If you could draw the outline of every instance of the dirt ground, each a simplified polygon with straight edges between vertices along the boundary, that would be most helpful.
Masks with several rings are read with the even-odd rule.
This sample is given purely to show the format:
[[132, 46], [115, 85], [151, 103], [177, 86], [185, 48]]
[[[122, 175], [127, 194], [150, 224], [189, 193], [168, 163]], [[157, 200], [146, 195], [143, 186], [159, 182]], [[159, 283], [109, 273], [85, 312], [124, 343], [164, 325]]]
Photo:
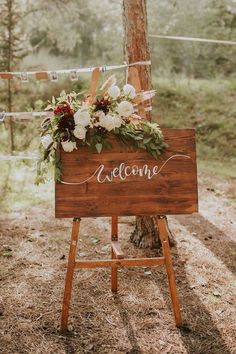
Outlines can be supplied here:
[[[54, 220], [53, 211], [46, 207], [37, 207], [0, 215], [0, 286], [0, 353], [7, 354], [78, 354], [82, 353], [117, 354], [125, 353], [172, 354], [188, 353], [195, 354], [236, 354], [236, 283], [235, 279], [236, 263], [236, 223], [235, 180], [225, 180], [201, 174], [200, 179], [200, 213], [188, 216], [169, 217], [169, 224], [177, 244], [172, 249], [184, 324], [180, 329], [175, 327], [172, 314], [165, 271], [163, 267], [119, 269], [119, 293], [115, 297], [110, 290], [110, 271], [105, 269], [75, 271], [74, 285], [70, 316], [70, 333], [66, 336], [60, 335], [59, 329], [66, 260], [68, 253], [71, 225], [71, 220]], [[83, 219], [78, 254], [81, 259], [96, 258], [105, 258], [110, 255], [109, 237], [110, 219]], [[155, 256], [157, 251], [141, 250], [135, 249], [129, 241], [129, 235], [133, 228], [135, 218], [120, 218], [119, 228], [121, 243], [127, 256], [132, 257], [138, 255]]]

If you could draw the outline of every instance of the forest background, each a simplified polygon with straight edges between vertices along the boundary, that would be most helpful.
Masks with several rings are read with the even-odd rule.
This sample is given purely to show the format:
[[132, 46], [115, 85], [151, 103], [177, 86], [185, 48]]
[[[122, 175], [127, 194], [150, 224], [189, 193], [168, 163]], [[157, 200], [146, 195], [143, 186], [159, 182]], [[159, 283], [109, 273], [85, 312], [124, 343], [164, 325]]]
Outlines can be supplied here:
[[[199, 168], [215, 174], [220, 174], [227, 178], [236, 178], [236, 172], [234, 168], [236, 157], [236, 74], [235, 69], [236, 45], [230, 45], [161, 39], [149, 36], [152, 66], [152, 84], [157, 93], [153, 103], [153, 120], [158, 122], [161, 126], [176, 127], [195, 127], [197, 132]], [[37, 71], [85, 67], [123, 63], [123, 35], [121, 2], [109, 0], [53, 0], [42, 1], [22, 0], [1, 0], [0, 43], [0, 71]], [[176, 0], [147, 0], [148, 14], [149, 34], [196, 37], [234, 41], [236, 37], [236, 0]], [[77, 81], [71, 81], [67, 75], [60, 76], [58, 82], [29, 80], [27, 84], [14, 77], [11, 81], [0, 79], [0, 111], [42, 111], [50, 98], [59, 95], [62, 90], [69, 92], [73, 90], [85, 92], [89, 84], [90, 74], [80, 74]], [[11, 207], [13, 198], [16, 207], [19, 198], [19, 208], [23, 204], [21, 192], [28, 190], [23, 201], [30, 204], [34, 198], [44, 198], [42, 191], [51, 193], [51, 187], [43, 186], [38, 189], [33, 185], [36, 161], [1, 161], [1, 173], [0, 182], [2, 193], [3, 207], [7, 210]], [[0, 153], [2, 157], [12, 152], [16, 154], [37, 153], [40, 119], [36, 118], [26, 123], [15, 122], [12, 126], [13, 142], [9, 125], [0, 124]], [[124, 82], [125, 70], [116, 71], [119, 84]], [[110, 73], [103, 73], [101, 80], [105, 79]], [[9, 23], [11, 27], [11, 38], [9, 43]], [[9, 102], [9, 81], [11, 97]]]

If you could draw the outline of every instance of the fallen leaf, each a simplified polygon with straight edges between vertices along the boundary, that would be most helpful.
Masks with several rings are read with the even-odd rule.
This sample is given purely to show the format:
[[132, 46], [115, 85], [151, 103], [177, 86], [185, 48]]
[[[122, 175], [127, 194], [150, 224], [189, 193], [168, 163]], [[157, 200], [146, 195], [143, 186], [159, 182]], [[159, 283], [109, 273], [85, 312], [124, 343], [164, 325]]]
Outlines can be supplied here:
[[219, 292], [215, 291], [214, 293], [213, 291], [213, 296], [217, 297], [221, 297], [221, 294]]
[[12, 251], [12, 249], [8, 246], [4, 245], [3, 248], [3, 249], [0, 254], [1, 256], [9, 258], [13, 256]]
[[88, 255], [88, 253], [84, 252], [80, 252], [79, 251], [78, 256], [83, 257], [89, 256]]
[[94, 244], [96, 244], [100, 242], [100, 239], [96, 238], [94, 238], [90, 241]]
[[108, 251], [111, 247], [111, 245], [109, 244], [104, 245], [101, 249], [101, 251]]

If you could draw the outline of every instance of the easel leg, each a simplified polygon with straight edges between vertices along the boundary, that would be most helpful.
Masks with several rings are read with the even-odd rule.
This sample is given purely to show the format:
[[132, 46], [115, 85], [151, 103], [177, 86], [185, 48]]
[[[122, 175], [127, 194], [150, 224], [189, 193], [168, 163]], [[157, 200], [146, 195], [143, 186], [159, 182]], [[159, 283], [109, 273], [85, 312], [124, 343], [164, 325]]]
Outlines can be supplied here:
[[[112, 267], [111, 274], [111, 288], [112, 292], [116, 293], [117, 292], [118, 284], [118, 271], [117, 267]], [[118, 218], [117, 216], [113, 216], [112, 218], [111, 233], [111, 241], [118, 241]], [[116, 257], [114, 252], [112, 248], [111, 253], [112, 259], [116, 258]]]
[[169, 232], [167, 224], [166, 217], [164, 216], [158, 216], [158, 224], [160, 237], [162, 245], [163, 253], [165, 260], [166, 269], [167, 273], [170, 292], [173, 310], [175, 318], [176, 326], [180, 326], [182, 323], [181, 315], [180, 310], [180, 306], [177, 291], [175, 277], [174, 272], [171, 255], [168, 236], [169, 236]]
[[80, 223], [80, 218], [75, 218], [74, 217], [73, 222], [70, 247], [69, 253], [67, 270], [65, 284], [63, 303], [62, 311], [61, 324], [61, 332], [66, 332], [67, 330], [68, 321], [69, 313], [69, 309], [71, 297], [73, 278], [75, 263], [76, 254], [78, 238]]

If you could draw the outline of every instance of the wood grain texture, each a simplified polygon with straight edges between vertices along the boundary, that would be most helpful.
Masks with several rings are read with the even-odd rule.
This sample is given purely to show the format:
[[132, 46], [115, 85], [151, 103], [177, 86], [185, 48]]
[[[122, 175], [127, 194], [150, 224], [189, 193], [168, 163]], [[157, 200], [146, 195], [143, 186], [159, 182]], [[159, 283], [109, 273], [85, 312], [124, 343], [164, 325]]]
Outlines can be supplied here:
[[[61, 149], [62, 181], [69, 183], [79, 183], [89, 178], [101, 164], [105, 166], [102, 175], [102, 179], [116, 167], [123, 163], [127, 166], [136, 166], [140, 169], [144, 164], [151, 168], [158, 165], [159, 173], [150, 180], [145, 175], [141, 176], [132, 175], [123, 180], [118, 177], [113, 178], [112, 182], [98, 183], [96, 175], [84, 183], [75, 185], [56, 183], [55, 198], [55, 217], [60, 218], [110, 216], [124, 215], [187, 214], [198, 211], [197, 174], [196, 164], [195, 133], [194, 129], [162, 129], [165, 139], [169, 146], [163, 154], [156, 160], [148, 153], [143, 150], [139, 150], [130, 145], [126, 145], [115, 139], [112, 139], [113, 150], [104, 150], [101, 154], [93, 152], [86, 147], [81, 147], [68, 154]], [[189, 157], [177, 156], [173, 155], [184, 155]]]
[[72, 230], [70, 247], [68, 260], [68, 264], [66, 276], [64, 294], [62, 310], [61, 323], [61, 332], [64, 333], [67, 331], [67, 327], [69, 315], [69, 309], [70, 305], [71, 297], [73, 282], [73, 278], [75, 266], [76, 261], [75, 260], [77, 247], [78, 237], [80, 225], [80, 221], [78, 219], [77, 221], [73, 221], [73, 225]]
[[160, 239], [162, 244], [162, 248], [164, 257], [168, 280], [170, 293], [172, 304], [173, 311], [175, 318], [176, 326], [181, 326], [182, 322], [181, 314], [180, 309], [180, 305], [177, 292], [175, 277], [170, 249], [169, 240], [170, 235], [167, 223], [167, 221], [166, 217], [163, 217], [159, 216], [157, 220], [157, 225], [159, 229]]
[[[111, 229], [111, 258], [113, 259], [117, 259], [124, 258], [124, 255], [122, 258], [122, 252], [119, 246], [118, 237], [118, 217], [116, 216], [112, 216]], [[117, 293], [118, 287], [118, 268], [116, 267], [112, 267], [111, 270], [111, 290], [113, 293]]]
[[164, 265], [165, 263], [165, 258], [163, 257], [159, 257], [157, 258], [148, 258], [120, 259], [95, 260], [77, 261], [75, 263], [75, 269], [80, 268], [88, 268], [107, 267], [117, 267], [122, 268], [120, 267], [148, 266], [153, 266]]

